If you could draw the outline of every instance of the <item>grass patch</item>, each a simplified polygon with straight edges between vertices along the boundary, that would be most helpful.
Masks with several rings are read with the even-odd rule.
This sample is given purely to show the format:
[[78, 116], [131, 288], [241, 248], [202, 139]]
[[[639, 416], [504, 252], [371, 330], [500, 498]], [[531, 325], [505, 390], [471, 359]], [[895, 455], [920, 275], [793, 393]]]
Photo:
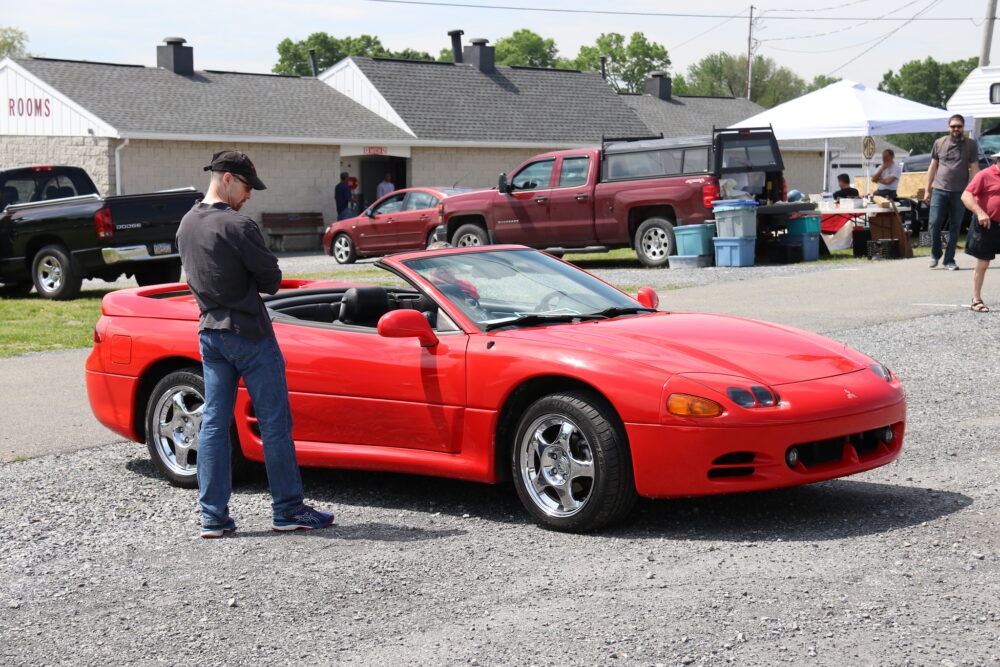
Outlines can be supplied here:
[[603, 253], [567, 253], [563, 259], [585, 269], [622, 268], [645, 268], [640, 263], [634, 251], [628, 248], [620, 248]]
[[86, 291], [78, 298], [71, 301], [55, 301], [33, 296], [22, 298], [0, 298], [0, 357], [10, 357], [30, 352], [90, 347], [92, 343], [93, 328], [101, 312], [101, 298], [111, 290]]
[[387, 286], [401, 286], [407, 283], [388, 271], [376, 269], [357, 269], [359, 270], [286, 274], [284, 277], [290, 279], [321, 280], [328, 280], [352, 283], [371, 284]]

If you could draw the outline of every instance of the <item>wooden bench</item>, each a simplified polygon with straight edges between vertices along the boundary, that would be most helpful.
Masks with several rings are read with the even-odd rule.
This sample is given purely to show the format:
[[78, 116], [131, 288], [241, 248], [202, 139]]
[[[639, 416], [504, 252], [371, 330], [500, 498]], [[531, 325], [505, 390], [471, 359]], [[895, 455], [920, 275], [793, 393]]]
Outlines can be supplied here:
[[322, 213], [316, 212], [307, 212], [303, 213], [263, 213], [261, 227], [270, 247], [274, 250], [281, 252], [286, 251], [286, 238], [291, 237], [315, 237], [307, 240], [304, 249], [315, 249], [319, 244], [325, 230], [325, 226]]

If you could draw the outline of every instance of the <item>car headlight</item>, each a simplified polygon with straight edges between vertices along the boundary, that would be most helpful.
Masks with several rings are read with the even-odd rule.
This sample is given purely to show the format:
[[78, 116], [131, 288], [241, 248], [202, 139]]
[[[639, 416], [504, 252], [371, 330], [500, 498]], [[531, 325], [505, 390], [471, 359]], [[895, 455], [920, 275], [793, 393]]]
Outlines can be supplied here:
[[868, 368], [879, 377], [887, 382], [891, 382], [893, 378], [891, 371], [883, 364], [876, 362], [876, 363], [869, 365]]
[[744, 387], [731, 386], [726, 388], [726, 395], [735, 403], [739, 406], [745, 408], [772, 407], [778, 404], [779, 400], [776, 394], [766, 387], [758, 385], [751, 385], [748, 389]]

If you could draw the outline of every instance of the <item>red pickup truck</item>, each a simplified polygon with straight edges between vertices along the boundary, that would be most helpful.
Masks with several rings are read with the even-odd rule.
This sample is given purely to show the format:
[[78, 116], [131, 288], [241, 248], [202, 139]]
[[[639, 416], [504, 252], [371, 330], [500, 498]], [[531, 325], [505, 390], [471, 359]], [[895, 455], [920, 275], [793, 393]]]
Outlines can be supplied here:
[[762, 204], [785, 200], [786, 191], [781, 154], [771, 128], [714, 130], [711, 136], [607, 141], [599, 148], [558, 151], [532, 157], [508, 176], [500, 174], [498, 188], [458, 195], [442, 200], [438, 207], [440, 223], [446, 226], [448, 242], [456, 246], [515, 243], [560, 253], [575, 249], [634, 248], [643, 266], [662, 267], [676, 251], [674, 229], [676, 225], [702, 223], [712, 218], [712, 201], [720, 198], [720, 179], [733, 179], [735, 189], [749, 192]]

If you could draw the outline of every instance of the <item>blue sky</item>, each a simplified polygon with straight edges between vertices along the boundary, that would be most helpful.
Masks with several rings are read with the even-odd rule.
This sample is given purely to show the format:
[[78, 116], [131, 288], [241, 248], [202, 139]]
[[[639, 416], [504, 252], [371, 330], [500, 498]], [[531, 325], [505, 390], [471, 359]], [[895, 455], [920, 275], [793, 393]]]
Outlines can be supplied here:
[[[48, 57], [155, 65], [155, 47], [166, 36], [183, 36], [194, 49], [195, 68], [269, 72], [277, 58], [276, 46], [285, 36], [299, 41], [315, 31], [339, 36], [374, 34], [390, 49], [414, 48], [435, 54], [449, 45], [448, 30], [464, 29], [466, 39], [483, 36], [492, 42], [524, 27], [555, 40], [561, 55], [573, 57], [581, 45], [592, 44], [601, 32], [641, 33], [668, 48], [675, 74], [704, 56], [717, 51], [746, 52], [749, 2], [718, 0], [707, 4], [666, 0], [627, 0], [615, 3], [597, 0], [465, 0], [466, 7], [397, 4], [367, 0], [301, 0], [290, 2], [256, 0], [201, 2], [174, 0], [169, 3], [63, 1], [17, 2], [6, 0], [0, 26], [18, 27], [29, 35], [29, 52]], [[876, 86], [885, 71], [930, 55], [943, 62], [979, 55], [987, 1], [983, 0], [785, 0], [755, 3], [757, 51], [808, 79], [826, 73]], [[547, 12], [480, 7], [486, 5], [627, 12], [727, 15], [739, 18]], [[879, 16], [909, 18], [919, 14], [928, 21], [864, 21]], [[994, 38], [995, 62], [1000, 63], [1000, 49]], [[842, 17], [846, 20], [826, 20], [822, 17]], [[780, 16], [802, 17], [791, 21]]]

